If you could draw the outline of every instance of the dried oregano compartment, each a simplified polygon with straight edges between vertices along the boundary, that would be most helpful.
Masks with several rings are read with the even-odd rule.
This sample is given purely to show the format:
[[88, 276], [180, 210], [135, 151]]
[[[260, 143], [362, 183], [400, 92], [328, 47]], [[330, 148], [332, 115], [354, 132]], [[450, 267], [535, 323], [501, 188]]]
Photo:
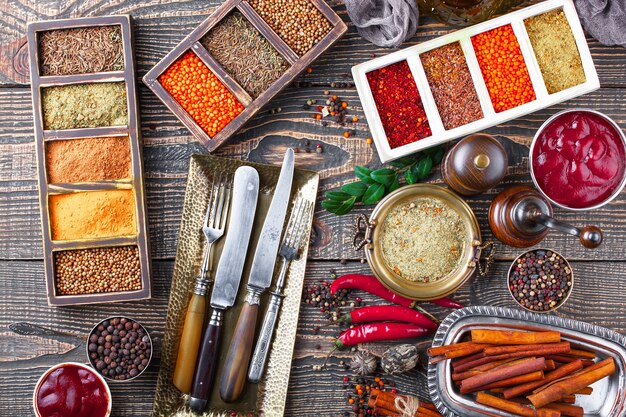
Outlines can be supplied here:
[[351, 70], [380, 159], [385, 162], [473, 133], [589, 92], [599, 88], [599, 81], [574, 4], [571, 0], [549, 0], [355, 66]]
[[290, 83], [315, 59], [341, 37], [347, 29], [343, 22], [323, 0], [291, 0], [286, 2], [274, 0], [227, 0], [144, 76], [143, 81], [209, 151], [213, 151], [231, 136], [262, 107]]
[[29, 23], [28, 38], [41, 212], [45, 272], [49, 305], [67, 305], [145, 299], [151, 296], [150, 267], [141, 148], [131, 36], [130, 16], [105, 16]]

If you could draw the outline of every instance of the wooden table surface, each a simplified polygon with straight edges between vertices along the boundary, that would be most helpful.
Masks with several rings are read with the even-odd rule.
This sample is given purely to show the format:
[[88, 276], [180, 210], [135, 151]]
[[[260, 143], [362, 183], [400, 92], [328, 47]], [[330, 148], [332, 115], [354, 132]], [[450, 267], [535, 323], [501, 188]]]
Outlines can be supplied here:
[[[138, 79], [208, 15], [220, 0], [180, 0], [176, 2], [122, 0], [114, 1], [13, 0], [0, 3], [0, 279], [0, 416], [32, 416], [32, 390], [37, 379], [49, 366], [64, 361], [85, 361], [84, 338], [94, 322], [116, 313], [138, 318], [150, 329], [156, 344], [156, 356], [145, 375], [132, 383], [110, 386], [115, 400], [114, 416], [150, 416], [159, 362], [159, 356], [190, 155], [204, 151], [183, 126], [145, 86], [139, 84], [149, 228], [152, 249], [154, 298], [144, 302], [55, 308], [46, 306], [39, 208], [25, 32], [26, 22], [47, 19], [130, 13], [134, 19]], [[303, 75], [270, 104], [283, 110], [271, 115], [268, 107], [251, 120], [216, 154], [277, 165], [286, 147], [300, 147], [295, 165], [319, 171], [322, 179], [319, 194], [353, 180], [354, 165], [381, 166], [374, 148], [367, 145], [368, 128], [349, 72], [352, 65], [389, 52], [362, 40], [350, 23], [341, 0], [331, 0], [331, 5], [349, 25], [349, 32], [314, 64], [312, 73]], [[575, 239], [551, 232], [542, 245], [559, 251], [572, 261], [577, 283], [568, 302], [557, 315], [583, 320], [622, 332], [626, 331], [624, 243], [626, 239], [626, 193], [604, 207], [587, 214], [556, 209], [556, 216], [577, 225], [598, 224], [606, 233], [605, 245], [593, 251], [583, 249]], [[481, 224], [484, 239], [492, 238], [486, 218], [490, 201], [506, 185], [531, 183], [527, 166], [528, 143], [541, 123], [556, 111], [577, 106], [600, 110], [626, 128], [626, 49], [606, 46], [587, 38], [603, 87], [598, 91], [487, 130], [502, 140], [511, 156], [507, 179], [498, 188], [469, 200]], [[323, 372], [314, 372], [311, 366], [321, 364], [338, 329], [332, 326], [313, 332], [323, 318], [315, 308], [302, 305], [286, 409], [288, 416], [339, 416], [348, 410], [341, 381], [345, 373], [338, 361], [350, 358], [350, 352], [337, 353]], [[305, 286], [325, 279], [332, 268], [339, 274], [369, 271], [350, 245], [354, 215], [370, 210], [364, 207], [340, 218], [322, 210], [318, 201]], [[520, 250], [499, 245], [496, 264], [486, 278], [474, 278], [453, 297], [467, 305], [491, 305], [515, 307], [505, 287], [505, 271]], [[355, 135], [346, 140], [342, 135], [345, 129], [331, 122], [325, 127], [302, 107], [308, 98], [323, 99], [323, 90], [330, 90], [350, 104], [349, 114], [359, 116]], [[419, 369], [394, 379], [400, 393], [426, 395], [424, 371]], [[450, 32], [452, 28], [421, 17], [417, 36], [403, 46], [409, 46]], [[324, 153], [304, 153], [306, 140], [323, 146]], [[445, 310], [428, 306], [431, 311], [444, 318]], [[346, 83], [345, 88], [330, 88], [331, 82]], [[429, 180], [441, 184], [438, 173]]]

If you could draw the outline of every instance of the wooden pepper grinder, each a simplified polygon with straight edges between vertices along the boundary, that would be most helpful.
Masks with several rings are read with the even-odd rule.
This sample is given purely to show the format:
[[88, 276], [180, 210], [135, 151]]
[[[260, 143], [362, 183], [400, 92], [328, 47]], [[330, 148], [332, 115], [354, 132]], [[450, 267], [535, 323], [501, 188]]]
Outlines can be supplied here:
[[473, 134], [459, 141], [447, 154], [441, 166], [442, 176], [447, 185], [458, 193], [466, 196], [477, 195], [490, 189], [499, 184], [506, 174], [508, 163], [508, 156], [506, 151], [499, 141], [489, 134]]
[[549, 229], [554, 229], [572, 235], [577, 236], [584, 247], [591, 249], [598, 247], [602, 243], [603, 235], [601, 229], [595, 226], [586, 226], [581, 229], [553, 218], [553, 210], [549, 201], [537, 190], [529, 186], [513, 186], [504, 190], [494, 198], [489, 210], [489, 221], [490, 227], [495, 237], [505, 244], [516, 247], [529, 247], [537, 244], [543, 240], [548, 233]]

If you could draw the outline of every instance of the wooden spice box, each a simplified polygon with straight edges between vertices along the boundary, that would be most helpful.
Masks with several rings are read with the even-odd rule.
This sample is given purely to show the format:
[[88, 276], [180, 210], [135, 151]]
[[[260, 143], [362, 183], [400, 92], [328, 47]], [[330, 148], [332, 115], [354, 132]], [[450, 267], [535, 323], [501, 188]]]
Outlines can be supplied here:
[[[27, 31], [30, 65], [30, 73], [33, 107], [43, 244], [48, 305], [70, 305], [146, 299], [151, 297], [150, 258], [146, 217], [145, 194], [143, 180], [142, 146], [137, 105], [131, 22], [130, 16], [104, 16], [29, 23]], [[50, 197], [54, 196], [117, 190], [128, 190], [134, 201], [133, 207], [126, 209], [133, 216], [135, 233], [118, 236], [78, 239], [54, 240], [51, 226]], [[61, 295], [57, 288], [55, 274], [55, 254], [72, 250], [121, 247], [137, 247], [140, 275], [140, 288], [135, 290]], [[119, 26], [124, 69], [104, 72], [93, 72], [65, 75], [43, 75], [42, 52], [38, 43], [43, 33], [64, 29], [94, 28]], [[45, 130], [44, 125], [43, 93], [46, 88], [88, 84], [106, 86], [98, 83], [124, 83], [120, 94], [125, 97], [127, 124], [98, 127], [71, 128], [60, 130]], [[76, 140], [94, 140], [94, 146], [98, 146], [98, 140], [115, 137], [128, 138], [130, 159], [128, 176], [122, 179], [65, 183], [49, 183], [46, 147], [56, 141], [67, 141], [70, 148]], [[94, 217], [92, 221], [96, 223], [101, 219]], [[91, 109], [95, 113], [100, 109]], [[103, 208], [107, 214], [108, 207]]]
[[[387, 162], [448, 141], [491, 127], [595, 90], [600, 87], [598, 76], [574, 5], [572, 0], [549, 0], [449, 34], [354, 66], [352, 72], [377, 151], [382, 162]], [[368, 73], [401, 61], [407, 61], [417, 87], [432, 132], [430, 136], [395, 148], [391, 147], [381, 121], [367, 77]], [[536, 97], [533, 101], [496, 113], [472, 43], [472, 37], [506, 25], [511, 25], [520, 47]], [[464, 125], [447, 130], [445, 129], [423, 66], [420, 58], [421, 54], [459, 41], [482, 109], [483, 117]], [[580, 57], [586, 80], [582, 83], [555, 93], [549, 94], [524, 22], [527, 19], [541, 15], [555, 9], [562, 9], [572, 32]]]
[[[210, 153], [228, 139], [278, 93], [288, 85], [317, 58], [337, 41], [347, 30], [345, 23], [323, 0], [309, 0], [330, 24], [332, 28], [323, 39], [315, 44], [303, 56], [298, 56], [255, 10], [247, 0], [228, 0], [219, 7], [144, 76], [143, 81], [205, 147]], [[200, 42], [209, 31], [235, 10], [239, 11], [282, 56], [290, 66], [271, 86], [254, 100], [228, 73]], [[159, 82], [159, 77], [174, 63], [188, 51], [193, 51], [239, 101], [245, 108], [219, 132], [211, 138], [189, 114]]]

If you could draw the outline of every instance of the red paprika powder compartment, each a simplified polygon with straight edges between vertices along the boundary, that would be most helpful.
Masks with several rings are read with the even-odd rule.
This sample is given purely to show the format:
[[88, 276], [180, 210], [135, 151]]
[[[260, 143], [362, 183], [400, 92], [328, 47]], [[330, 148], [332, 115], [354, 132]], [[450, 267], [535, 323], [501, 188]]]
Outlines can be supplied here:
[[[474, 133], [595, 90], [601, 86], [573, 0], [549, 0], [402, 50], [353, 66], [352, 73], [381, 162], [386, 162]], [[573, 36], [582, 62], [585, 82], [549, 94], [525, 25], [526, 20], [556, 10], [562, 11], [569, 27], [561, 26], [568, 36]], [[407, 83], [403, 93], [393, 98], [400, 103], [419, 97], [431, 134], [417, 137], [406, 138], [417, 128], [404, 123], [401, 118], [388, 116], [389, 109], [398, 109], [397, 104], [382, 98], [379, 84], [371, 82], [375, 78], [388, 86], [390, 82], [378, 77], [397, 64], [407, 65], [418, 93], [412, 85]], [[464, 79], [457, 91], [445, 85], [445, 75], [435, 73], [433, 69], [442, 68], [423, 60], [454, 48], [458, 49], [454, 53], [457, 71], [464, 71]], [[463, 112], [468, 100], [473, 102], [473, 110], [465, 117], [456, 117], [454, 110], [439, 112], [447, 105], [455, 105]], [[468, 90], [468, 83], [473, 84], [474, 100], [470, 100], [472, 91]], [[459, 59], [458, 45], [465, 60]], [[423, 124], [412, 116], [412, 122]]]

